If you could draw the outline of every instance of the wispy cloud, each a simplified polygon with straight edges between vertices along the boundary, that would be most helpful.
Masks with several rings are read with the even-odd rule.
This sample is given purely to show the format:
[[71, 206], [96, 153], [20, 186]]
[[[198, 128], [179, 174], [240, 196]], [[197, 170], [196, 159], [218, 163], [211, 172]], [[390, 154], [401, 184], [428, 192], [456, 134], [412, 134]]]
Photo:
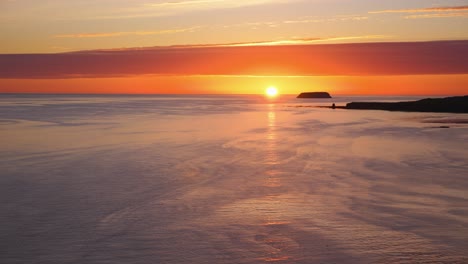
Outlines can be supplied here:
[[336, 37], [332, 37], [320, 40], [317, 41], [338, 41], [349, 40], [368, 39], [376, 40], [377, 39], [385, 39], [392, 38], [392, 36], [384, 35], [363, 35], [359, 36], [348, 36]]
[[457, 11], [468, 10], [468, 5], [463, 5], [465, 6], [451, 6], [439, 7], [425, 8], [426, 10], [441, 11]]
[[317, 23], [330, 22], [351, 21], [362, 21], [367, 20], [370, 18], [366, 16], [356, 15], [350, 15], [348, 16], [336, 16], [327, 18], [315, 17], [308, 17], [299, 19], [287, 20], [283, 21], [283, 23], [287, 24], [308, 23]]
[[312, 17], [308, 16], [309, 17], [303, 17], [292, 19], [269, 21], [247, 22], [217, 26], [213, 26], [216, 27], [229, 28], [248, 27], [252, 28], [267, 27], [279, 27], [283, 25], [294, 24], [320, 23], [333, 22], [359, 21], [365, 21], [370, 18], [366, 16], [356, 15], [342, 15], [338, 16], [331, 16], [327, 17], [319, 16]]
[[230, 1], [222, 0], [191, 0], [187, 1], [174, 1], [158, 3], [152, 3], [146, 4], [147, 6], [158, 7], [165, 7], [184, 6], [189, 6], [205, 4], [221, 3], [225, 2], [229, 2]]
[[146, 3], [131, 7], [123, 8], [116, 12], [109, 14], [93, 17], [93, 19], [114, 19], [137, 18], [152, 17], [169, 16], [183, 14], [189, 12], [208, 10], [222, 9], [237, 8], [249, 6], [276, 4], [295, 2], [301, 0], [186, 0], [184, 1], [170, 1], [155, 3]]
[[215, 45], [217, 46], [230, 47], [239, 47], [258, 46], [265, 46], [286, 45], [295, 45], [308, 44], [313, 43], [318, 41], [322, 41], [325, 39], [319, 38], [294, 38], [292, 39], [277, 40], [271, 41], [267, 41], [247, 42], [233, 43], [221, 44]]
[[462, 6], [447, 6], [433, 7], [414, 9], [395, 9], [385, 10], [371, 11], [367, 13], [372, 14], [384, 14], [388, 13], [401, 14], [409, 14], [403, 17], [406, 19], [418, 19], [441, 18], [467, 17], [468, 17], [468, 8], [467, 4]]
[[[36, 3], [22, 7], [17, 7], [9, 13], [7, 8], [3, 11], [0, 7], [0, 19], [13, 21], [20, 20], [60, 21], [107, 20], [131, 19], [176, 16], [183, 15], [188, 13], [212, 10], [232, 9], [253, 6], [263, 6], [281, 4], [289, 4], [303, 0], [182, 0], [178, 1], [162, 0], [140, 0], [132, 1], [126, 0], [74, 1], [53, 0], [49, 5], [43, 5]], [[11, 1], [5, 0], [0, 0], [6, 3]], [[110, 2], [107, 4], [98, 2]], [[17, 1], [20, 2], [29, 2], [27, 1]], [[60, 12], [55, 11], [60, 9]], [[37, 1], [29, 0], [33, 2]]]
[[185, 32], [191, 32], [195, 30], [200, 27], [191, 27], [189, 28], [173, 29], [154, 31], [139, 31], [117, 32], [110, 32], [90, 33], [86, 33], [66, 34], [54, 35], [55, 38], [94, 38], [115, 37], [135, 35], [152, 35], [167, 34], [171, 34]]
[[169, 46], [160, 46], [145, 48], [135, 48], [113, 49], [97, 50], [100, 51], [127, 51], [131, 50], [135, 51], [140, 50], [158, 50], [170, 48], [172, 49], [203, 48], [228, 47], [244, 47], [267, 46], [285, 46], [302, 45], [306, 45], [318, 43], [331, 42], [337, 42], [345, 40], [363, 40], [367, 39], [371, 40], [382, 39], [386, 39], [391, 38], [391, 36], [383, 35], [364, 35], [360, 36], [347, 36], [337, 37], [315, 38], [297, 38], [283, 39], [263, 41], [243, 42], [220, 43], [214, 44], [177, 45]]
[[436, 13], [422, 14], [405, 16], [406, 19], [415, 19], [434, 18], [443, 18], [462, 17], [468, 17], [468, 12], [451, 12], [449, 13]]
[[391, 36], [379, 35], [365, 35], [363, 36], [347, 36], [339, 37], [317, 38], [297, 38], [278, 40], [270, 41], [248, 42], [238, 43], [222, 44], [217, 46], [241, 47], [246, 46], [267, 46], [290, 45], [303, 45], [312, 44], [320, 42], [327, 42], [347, 40], [370, 39], [381, 39], [388, 38]]
[[371, 11], [367, 13], [371, 14], [394, 13], [417, 13], [438, 12], [452, 12], [467, 11], [468, 9], [468, 5], [463, 5], [465, 6], [452, 6], [432, 7], [428, 8], [410, 9], [395, 9], [385, 10]]
[[200, 8], [207, 9], [225, 7], [229, 8], [230, 7], [235, 7], [255, 5], [263, 4], [278, 3], [286, 3], [292, 1], [282, 0], [186, 0], [184, 1], [168, 1], [160, 3], [148, 3], [144, 5], [146, 6], [156, 8]]

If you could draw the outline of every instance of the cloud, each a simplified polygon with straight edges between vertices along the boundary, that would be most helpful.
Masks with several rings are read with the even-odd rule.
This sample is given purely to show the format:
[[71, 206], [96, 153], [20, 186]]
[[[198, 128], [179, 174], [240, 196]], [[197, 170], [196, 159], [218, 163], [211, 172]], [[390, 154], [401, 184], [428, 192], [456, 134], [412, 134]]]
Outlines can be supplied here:
[[160, 3], [149, 3], [143, 5], [157, 9], [192, 9], [209, 9], [226, 8], [247, 6], [264, 4], [279, 3], [286, 3], [292, 1], [282, 0], [187, 0], [185, 1], [168, 1]]
[[222, 9], [239, 8], [243, 7], [273, 4], [278, 4], [294, 2], [300, 0], [187, 0], [185, 1], [169, 1], [157, 3], [146, 3], [131, 7], [125, 8], [121, 8], [119, 11], [92, 17], [92, 19], [111, 19], [134, 18], [169, 16], [178, 15], [190, 12], [198, 11]]
[[464, 11], [468, 10], [468, 5], [463, 5], [465, 6], [451, 6], [441, 7], [425, 8], [425, 10], [436, 11]]
[[189, 27], [191, 28], [171, 29], [167, 30], [151, 31], [142, 31], [120, 32], [112, 32], [90, 33], [86, 33], [68, 34], [64, 34], [56, 35], [53, 37], [58, 38], [95, 38], [112, 37], [116, 37], [134, 35], [150, 35], [167, 34], [171, 34], [185, 32], [193, 31], [201, 27]]
[[192, 0], [188, 1], [175, 1], [158, 3], [154, 3], [146, 4], [147, 6], [158, 7], [163, 7], [184, 6], [190, 6], [204, 4], [211, 4], [218, 3], [229, 2], [230, 1], [222, 0]]
[[351, 21], [360, 21], [367, 20], [370, 18], [366, 16], [350, 15], [352, 16], [336, 16], [328, 18], [313, 17], [309, 17], [300, 19], [288, 20], [283, 21], [283, 23], [287, 24], [306, 23], [317, 23], [330, 22]]
[[411, 15], [404, 16], [405, 19], [416, 19], [439, 18], [445, 18], [464, 17], [468, 17], [468, 6], [464, 5], [465, 6], [446, 6], [425, 8], [413, 9], [395, 9], [375, 11], [367, 12], [370, 14], [399, 13], [402, 14], [413, 14]]
[[284, 39], [264, 41], [240, 42], [223, 43], [213, 44], [205, 44], [183, 45], [161, 46], [149, 47], [123, 48], [107, 49], [103, 49], [91, 51], [76, 51], [73, 53], [105, 52], [128, 51], [153, 51], [158, 50], [171, 49], [175, 50], [178, 49], [201, 48], [229, 47], [244, 47], [267, 46], [305, 45], [323, 42], [330, 42], [346, 40], [354, 40], [379, 39], [383, 39], [390, 38], [390, 36], [382, 35], [364, 35], [362, 36], [346, 36], [340, 37], [318, 38], [298, 38]]
[[434, 18], [442, 18], [461, 17], [468, 17], [468, 12], [451, 12], [449, 13], [438, 13], [422, 14], [405, 16], [406, 19], [415, 19]]
[[306, 44], [312, 42], [322, 41], [322, 39], [311, 38], [309, 39], [295, 39], [297, 45], [265, 45], [268, 43], [245, 43], [217, 44], [210, 46], [184, 46], [87, 51], [68, 53], [46, 54], [0, 54], [0, 78], [64, 78], [121, 76], [150, 74], [163, 75], [259, 75], [304, 76], [355, 76], [439, 74], [468, 74], [468, 40], [454, 41], [367, 43], [341, 44]]
[[[22, 5], [14, 7], [15, 12], [4, 12], [0, 7], [0, 15], [3, 20], [14, 21], [24, 20], [43, 21], [82, 21], [111, 20], [168, 17], [184, 15], [188, 13], [201, 12], [212, 10], [220, 10], [242, 8], [247, 7], [286, 4], [302, 1], [303, 0], [188, 0], [180, 1], [158, 0], [143, 0], [131, 1], [127, 0], [75, 1], [51, 0], [45, 5], [33, 0], [27, 0], [32, 3], [29, 5]], [[7, 4], [12, 1], [2, 0]], [[102, 3], [103, 2], [108, 2], [108, 4]]]
[[320, 16], [308, 17], [310, 16], [300, 18], [283, 20], [269, 21], [245, 22], [241, 23], [231, 24], [216, 26], [209, 26], [213, 28], [215, 27], [228, 28], [251, 27], [249, 28], [268, 27], [277, 27], [286, 25], [291, 24], [298, 24], [315, 23], [336, 22], [359, 21], [364, 21], [370, 18], [366, 16], [356, 15], [340, 15], [338, 16], [332, 16], [326, 17]]
[[412, 9], [391, 9], [389, 10], [371, 11], [367, 13], [371, 14], [394, 13], [415, 13], [436, 12], [453, 12], [466, 11], [468, 10], [468, 6], [464, 5], [465, 6], [455, 6], [435, 7], [428, 8]]
[[269, 41], [247, 42], [230, 43], [224, 44], [220, 44], [208, 45], [214, 47], [214, 46], [221, 47], [236, 47], [259, 46], [268, 46], [291, 45], [304, 45], [311, 44], [319, 42], [338, 41], [345, 40], [370, 39], [379, 39], [388, 38], [388, 36], [380, 35], [365, 35], [363, 36], [348, 36], [340, 37], [318, 38], [297, 38], [277, 40]]

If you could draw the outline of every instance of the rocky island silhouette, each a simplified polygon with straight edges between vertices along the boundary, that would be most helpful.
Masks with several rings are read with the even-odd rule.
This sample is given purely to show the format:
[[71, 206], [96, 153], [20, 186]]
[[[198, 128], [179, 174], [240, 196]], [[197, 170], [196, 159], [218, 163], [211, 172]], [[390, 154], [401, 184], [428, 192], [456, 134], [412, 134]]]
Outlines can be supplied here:
[[325, 99], [328, 98], [332, 98], [330, 94], [327, 92], [303, 92], [296, 97], [299, 98], [321, 98]]

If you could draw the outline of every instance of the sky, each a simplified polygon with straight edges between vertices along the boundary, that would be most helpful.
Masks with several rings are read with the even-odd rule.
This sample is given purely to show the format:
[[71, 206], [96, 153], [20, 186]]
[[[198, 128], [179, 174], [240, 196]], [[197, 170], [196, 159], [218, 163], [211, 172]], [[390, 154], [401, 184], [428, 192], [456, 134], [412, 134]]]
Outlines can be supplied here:
[[468, 94], [468, 65], [461, 60], [468, 52], [468, 1], [396, 0], [391, 1], [347, 0], [184, 0], [177, 1], [159, 0], [43, 0], [0, 0], [0, 92], [107, 93], [262, 93], [266, 86], [277, 86], [281, 93], [297, 93], [306, 90], [326, 90], [334, 93], [355, 94]]

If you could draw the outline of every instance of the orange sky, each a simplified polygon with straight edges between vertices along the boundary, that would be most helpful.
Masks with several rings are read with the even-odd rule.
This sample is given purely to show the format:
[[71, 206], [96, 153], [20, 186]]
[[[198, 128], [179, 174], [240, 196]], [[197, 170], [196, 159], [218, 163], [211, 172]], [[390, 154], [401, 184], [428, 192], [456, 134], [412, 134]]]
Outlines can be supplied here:
[[431, 42], [363, 43], [350, 44], [251, 46], [194, 46], [130, 49], [121, 49], [106, 51], [88, 51], [69, 53], [45, 54], [0, 54], [0, 92], [57, 93], [163, 93], [170, 94], [185, 93], [204, 94], [223, 93], [246, 94], [261, 94], [267, 86], [275, 86], [284, 94], [295, 94], [306, 91], [328, 91], [335, 94], [425, 95], [460, 95], [468, 93], [468, 41], [435, 41]]
[[227, 93], [252, 94], [262, 94], [267, 87], [276, 86], [282, 94], [297, 94], [304, 91], [327, 91], [333, 94], [360, 95], [370, 94], [381, 95], [461, 95], [468, 94], [468, 74], [462, 75], [426, 75], [370, 76], [328, 76], [290, 77], [218, 76], [142, 76], [107, 78], [42, 79], [0, 79], [0, 85], [2, 92], [15, 93], [19, 92], [34, 93], [87, 93], [156, 94], [160, 93], [179, 94], [204, 94]]
[[365, 0], [179, 0], [123, 0], [101, 1], [77, 0], [72, 1], [52, 0], [46, 2], [33, 0], [0, 0], [0, 93], [15, 93], [26, 92], [51, 93], [262, 93], [267, 86], [277, 86], [283, 94], [294, 94], [305, 91], [325, 90], [337, 94], [468, 94], [468, 6], [465, 0], [446, 0], [442, 1], [410, 0], [375, 1]]

